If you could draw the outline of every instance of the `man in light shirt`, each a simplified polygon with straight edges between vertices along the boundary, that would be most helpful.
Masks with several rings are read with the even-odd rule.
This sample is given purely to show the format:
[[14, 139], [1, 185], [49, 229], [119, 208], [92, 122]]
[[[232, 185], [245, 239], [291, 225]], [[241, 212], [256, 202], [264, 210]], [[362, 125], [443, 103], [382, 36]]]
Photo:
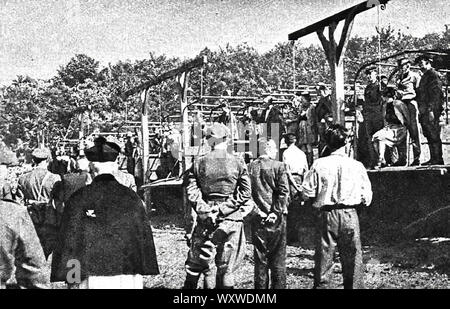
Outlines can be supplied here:
[[361, 207], [370, 205], [372, 200], [372, 193], [371, 184], [363, 164], [350, 158], [346, 152], [346, 146], [349, 145], [348, 133], [346, 129], [340, 125], [331, 125], [325, 135], [327, 146], [331, 150], [331, 155], [317, 160], [306, 175], [302, 185], [304, 199], [313, 199], [313, 206], [317, 211], [317, 229], [318, 233], [315, 256], [314, 288], [325, 288], [333, 271], [333, 258], [336, 246], [338, 247], [341, 259], [345, 289], [364, 289], [364, 272], [360, 236], [359, 220], [357, 210]]
[[295, 242], [297, 237], [300, 211], [300, 205], [302, 201], [301, 188], [303, 177], [308, 170], [308, 161], [305, 153], [296, 146], [297, 139], [295, 134], [289, 133], [284, 136], [288, 148], [283, 153], [282, 158], [287, 168], [287, 173], [290, 189], [290, 198], [288, 210], [287, 227], [288, 233], [288, 242]]

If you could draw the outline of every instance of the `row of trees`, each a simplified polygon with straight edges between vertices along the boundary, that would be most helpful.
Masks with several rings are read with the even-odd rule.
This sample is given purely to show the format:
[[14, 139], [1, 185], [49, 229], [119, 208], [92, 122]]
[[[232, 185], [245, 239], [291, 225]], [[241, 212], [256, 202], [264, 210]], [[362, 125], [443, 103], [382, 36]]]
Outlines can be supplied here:
[[[102, 68], [95, 59], [83, 54], [75, 55], [65, 66], [61, 66], [54, 77], [47, 80], [36, 80], [29, 77], [18, 76], [10, 85], [0, 88], [0, 96], [3, 110], [0, 116], [0, 133], [7, 144], [14, 144], [19, 139], [33, 146], [43, 142], [52, 144], [63, 138], [78, 138], [79, 131], [91, 132], [96, 129], [102, 131], [120, 131], [127, 120], [140, 120], [140, 103], [138, 95], [124, 100], [120, 96], [127, 90], [181, 64], [181, 59], [150, 53], [148, 59], [132, 61], [120, 61]], [[203, 49], [198, 55], [207, 55], [209, 64], [204, 68], [203, 81], [203, 90], [205, 94], [220, 95], [227, 89], [233, 95], [245, 95], [256, 96], [271, 87], [276, 88], [292, 88], [294, 76], [298, 84], [316, 84], [320, 82], [329, 82], [329, 70], [322, 47], [316, 46], [295, 46], [288, 42], [279, 44], [269, 51], [261, 54], [249, 45], [227, 46], [218, 50]], [[404, 34], [388, 27], [378, 30], [381, 40], [381, 54], [386, 55], [408, 48], [424, 49], [433, 48], [450, 48], [450, 30], [440, 33], [435, 33], [419, 38]], [[368, 38], [355, 36], [350, 40], [346, 57], [346, 82], [351, 82], [359, 66], [368, 60], [378, 57], [378, 35]], [[162, 115], [172, 113], [178, 107], [175, 80], [169, 80], [156, 87], [152, 93], [152, 104], [150, 108], [151, 121], [159, 121]], [[200, 93], [200, 70], [196, 70], [191, 74], [190, 85], [193, 93]], [[294, 54], [296, 66], [294, 70], [293, 61]]]

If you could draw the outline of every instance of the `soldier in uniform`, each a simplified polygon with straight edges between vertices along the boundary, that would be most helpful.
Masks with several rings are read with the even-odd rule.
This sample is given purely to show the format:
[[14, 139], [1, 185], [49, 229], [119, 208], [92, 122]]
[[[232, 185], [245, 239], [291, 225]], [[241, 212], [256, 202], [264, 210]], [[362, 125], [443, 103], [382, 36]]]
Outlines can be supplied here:
[[406, 120], [406, 124], [412, 143], [414, 159], [410, 166], [415, 166], [420, 165], [420, 158], [421, 150], [418, 123], [418, 111], [416, 99], [416, 90], [419, 86], [420, 81], [420, 77], [418, 74], [411, 71], [411, 63], [409, 59], [403, 58], [398, 61], [398, 66], [400, 70], [397, 82], [397, 98], [403, 102], [408, 107], [409, 114]]
[[[243, 223], [243, 215], [240, 209], [251, 199], [251, 189], [249, 177], [245, 163], [233, 155], [227, 152], [227, 144], [230, 134], [229, 129], [223, 124], [214, 123], [207, 131], [207, 140], [213, 151], [195, 161], [186, 179], [187, 186], [186, 190], [188, 199], [197, 214], [197, 220], [192, 237], [191, 245], [185, 265], [187, 274], [184, 288], [191, 289], [197, 288], [198, 281], [201, 274], [205, 274], [205, 288], [234, 289], [234, 272], [242, 260], [245, 247], [245, 239]], [[216, 280], [215, 285], [212, 279], [216, 271]]]
[[28, 209], [45, 253], [46, 257], [50, 255], [56, 242], [58, 228], [56, 219], [57, 219], [56, 207], [54, 204], [54, 199], [56, 195], [55, 189], [62, 179], [59, 175], [51, 173], [48, 169], [48, 162], [50, 154], [50, 150], [43, 148], [36, 148], [32, 154], [32, 158], [34, 166], [32, 171], [21, 176], [18, 181], [17, 195], [19, 200], [23, 202]]
[[[59, 240], [53, 257], [51, 281], [63, 281], [81, 288], [143, 288], [143, 275], [154, 275], [159, 273], [150, 221], [144, 204], [135, 192], [119, 183], [113, 176], [113, 171], [118, 168], [115, 162], [120, 151], [119, 146], [101, 137], [95, 140], [95, 145], [85, 151], [86, 157], [91, 163], [91, 167], [94, 177], [92, 183], [73, 194], [66, 203], [62, 219]], [[82, 282], [74, 282], [70, 280], [68, 264], [70, 260], [79, 262], [79, 278]]]
[[0, 156], [4, 159], [0, 163], [0, 199], [5, 200], [15, 200], [15, 193], [8, 179], [8, 166], [13, 166], [18, 164], [17, 156], [4, 145], [0, 145]]
[[300, 149], [306, 154], [309, 166], [312, 165], [314, 160], [313, 145], [317, 143], [318, 135], [318, 127], [316, 115], [315, 106], [311, 102], [311, 97], [309, 91], [301, 92], [301, 101], [299, 122], [297, 136], [297, 144]]
[[[272, 289], [286, 289], [286, 219], [288, 211], [289, 187], [285, 164], [275, 160], [277, 152], [277, 148], [275, 142], [262, 137], [259, 141], [259, 148], [262, 154], [259, 158], [250, 164], [249, 171], [252, 188], [252, 195], [258, 209], [257, 214], [252, 220], [252, 241], [254, 248], [255, 274], [255, 289], [268, 289], [270, 280]], [[270, 275], [271, 281], [268, 275], [269, 269], [271, 273]]]
[[319, 146], [318, 144], [319, 157], [322, 157], [323, 152], [326, 144], [325, 141], [325, 133], [327, 128], [332, 122], [333, 115], [332, 114], [332, 106], [331, 95], [325, 84], [319, 82], [318, 88], [319, 96], [319, 100], [316, 107], [316, 115], [318, 124]]
[[378, 80], [377, 67], [371, 67], [366, 70], [366, 74], [369, 78], [369, 82], [365, 89], [364, 94], [364, 98], [363, 113], [364, 123], [366, 130], [367, 138], [368, 138], [367, 142], [369, 153], [370, 162], [368, 162], [369, 168], [374, 168], [377, 163], [377, 157], [374, 149], [372, 145], [372, 139], [374, 134], [383, 128], [384, 124], [383, 113], [383, 109], [382, 94]]
[[427, 138], [430, 151], [430, 161], [423, 165], [444, 165], [442, 150], [440, 118], [443, 111], [444, 95], [442, 88], [442, 82], [438, 74], [431, 65], [433, 61], [431, 57], [426, 55], [422, 55], [416, 59], [416, 63], [418, 63], [423, 74], [419, 86], [417, 99], [419, 111], [419, 118], [423, 131], [425, 137]]

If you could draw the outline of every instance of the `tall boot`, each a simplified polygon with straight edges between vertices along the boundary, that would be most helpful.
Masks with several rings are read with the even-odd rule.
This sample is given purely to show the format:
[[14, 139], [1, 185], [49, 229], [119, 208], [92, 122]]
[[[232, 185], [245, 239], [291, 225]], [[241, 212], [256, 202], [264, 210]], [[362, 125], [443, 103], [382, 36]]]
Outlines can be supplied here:
[[437, 156], [437, 164], [442, 165], [444, 165], [445, 164], [443, 159], [443, 155], [442, 142], [438, 142], [437, 144], [436, 142]]

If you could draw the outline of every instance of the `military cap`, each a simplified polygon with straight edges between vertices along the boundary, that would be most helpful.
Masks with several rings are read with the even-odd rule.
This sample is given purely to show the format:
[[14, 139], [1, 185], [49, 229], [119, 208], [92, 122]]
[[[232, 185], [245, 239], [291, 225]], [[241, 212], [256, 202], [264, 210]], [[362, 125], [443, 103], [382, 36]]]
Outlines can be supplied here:
[[206, 138], [208, 139], [212, 138], [221, 139], [226, 138], [230, 136], [230, 131], [228, 127], [221, 123], [216, 123], [218, 122], [214, 123], [211, 126], [207, 128], [206, 134]]
[[320, 90], [325, 89], [327, 89], [327, 87], [325, 83], [321, 82], [318, 83], [316, 88]]
[[368, 68], [365, 70], [365, 74], [367, 75], [370, 75], [372, 72], [377, 70], [377, 67], [373, 66]]
[[293, 143], [297, 138], [295, 134], [293, 133], [288, 133], [284, 135], [285, 141], [288, 142]]
[[406, 64], [411, 64], [411, 61], [407, 58], [402, 58], [397, 61], [398, 65], [398, 66], [402, 66]]
[[16, 156], [15, 153], [5, 146], [0, 146], [0, 165], [5, 165], [9, 166], [18, 165], [18, 161]]
[[32, 153], [32, 157], [37, 159], [41, 159], [43, 160], [48, 159], [50, 155], [50, 151], [46, 148], [36, 148]]
[[431, 63], [433, 62], [433, 59], [431, 55], [426, 54], [422, 54], [416, 58], [415, 61], [416, 64], [420, 63], [420, 61], [425, 60], [423, 61], [427, 61]]
[[116, 160], [120, 152], [120, 146], [113, 142], [109, 142], [103, 137], [99, 137], [94, 140], [94, 146], [85, 150], [85, 155], [88, 160], [92, 162], [112, 162]]

